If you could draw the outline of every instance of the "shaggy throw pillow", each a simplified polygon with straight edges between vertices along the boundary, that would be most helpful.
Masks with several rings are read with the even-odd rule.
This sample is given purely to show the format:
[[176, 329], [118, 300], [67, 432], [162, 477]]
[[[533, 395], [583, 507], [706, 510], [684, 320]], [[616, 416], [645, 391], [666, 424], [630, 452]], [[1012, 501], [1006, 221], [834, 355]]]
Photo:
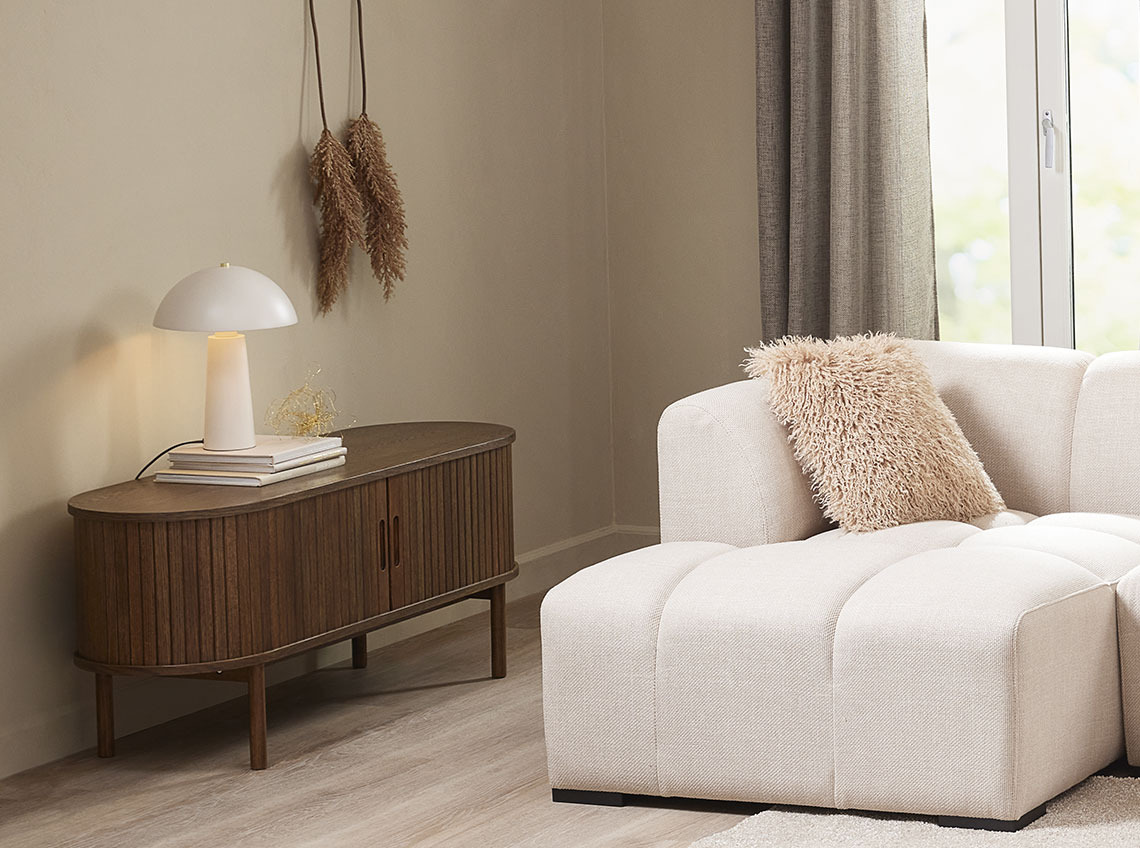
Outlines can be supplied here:
[[925, 520], [966, 520], [1004, 509], [1004, 503], [948, 408], [938, 396], [925, 365], [905, 340], [887, 334], [835, 338], [832, 342], [791, 336], [749, 351], [750, 358], [743, 364], [750, 376], [769, 378], [771, 408], [789, 429], [795, 455], [811, 479], [816, 498], [827, 517], [849, 531], [868, 531]]

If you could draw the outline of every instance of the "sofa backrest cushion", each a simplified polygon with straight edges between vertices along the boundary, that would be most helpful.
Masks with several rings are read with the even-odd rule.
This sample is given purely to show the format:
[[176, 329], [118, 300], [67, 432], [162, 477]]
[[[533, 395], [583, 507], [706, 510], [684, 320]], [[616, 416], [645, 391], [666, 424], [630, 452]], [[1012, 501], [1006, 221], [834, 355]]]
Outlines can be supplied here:
[[1077, 509], [1070, 505], [1070, 472], [1074, 443], [1074, 424], [1083, 377], [1094, 357], [1087, 353], [1066, 349], [1030, 346], [918, 341], [912, 343], [927, 364], [940, 397], [950, 408], [1009, 509], [1040, 515]]
[[[1090, 367], [1093, 357], [1078, 351], [1042, 347], [914, 341], [914, 347], [929, 368], [936, 390], [954, 415], [1009, 509], [1040, 515], [1078, 510], [1138, 513], [1128, 486], [1140, 477], [1140, 354], [1112, 354]], [[767, 380], [759, 378], [726, 385], [679, 400], [663, 412], [658, 432], [662, 541], [719, 541], [741, 546], [801, 539], [828, 527], [787, 440], [787, 430], [769, 409]], [[1081, 390], [1087, 368], [1090, 376]]]
[[1140, 352], [1127, 351], [1102, 355], [1091, 364], [1085, 374], [1075, 418], [1070, 495], [1070, 510], [1076, 512], [1139, 513], [1138, 496], [1140, 492]]

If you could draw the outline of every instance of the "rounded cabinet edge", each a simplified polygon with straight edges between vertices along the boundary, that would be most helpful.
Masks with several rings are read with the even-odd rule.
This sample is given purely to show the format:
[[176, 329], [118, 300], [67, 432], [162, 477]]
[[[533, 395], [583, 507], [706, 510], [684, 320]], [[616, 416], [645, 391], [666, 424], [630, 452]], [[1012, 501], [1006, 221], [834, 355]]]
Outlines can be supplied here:
[[[454, 449], [398, 463], [357, 472], [349, 477], [340, 477], [277, 495], [271, 491], [272, 487], [239, 489], [243, 492], [268, 493], [264, 499], [213, 507], [208, 505], [184, 509], [125, 511], [111, 507], [104, 509], [82, 504], [83, 500], [101, 496], [113, 489], [135, 485], [172, 487], [178, 484], [158, 484], [150, 477], [99, 488], [78, 494], [67, 500], [67, 511], [73, 518], [100, 521], [147, 522], [174, 522], [212, 518], [265, 511], [324, 494], [364, 485], [427, 467], [509, 446], [516, 441], [516, 432], [513, 427], [488, 423], [483, 425], [500, 429], [500, 433], [480, 442], [463, 445]], [[237, 487], [185, 486], [194, 489], [212, 489], [232, 495]], [[362, 429], [408, 426], [404, 425], [373, 425]], [[338, 468], [318, 475], [343, 473]], [[437, 422], [439, 423], [478, 424], [483, 422]]]

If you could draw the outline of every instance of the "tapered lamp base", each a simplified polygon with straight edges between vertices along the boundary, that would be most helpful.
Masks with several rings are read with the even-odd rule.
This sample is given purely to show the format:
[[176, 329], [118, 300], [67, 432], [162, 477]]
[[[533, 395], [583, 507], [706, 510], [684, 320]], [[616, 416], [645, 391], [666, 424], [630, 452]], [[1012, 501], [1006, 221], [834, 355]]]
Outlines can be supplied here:
[[255, 444], [254, 422], [245, 335], [234, 332], [217, 332], [208, 337], [204, 440], [205, 450], [225, 451], [252, 448]]

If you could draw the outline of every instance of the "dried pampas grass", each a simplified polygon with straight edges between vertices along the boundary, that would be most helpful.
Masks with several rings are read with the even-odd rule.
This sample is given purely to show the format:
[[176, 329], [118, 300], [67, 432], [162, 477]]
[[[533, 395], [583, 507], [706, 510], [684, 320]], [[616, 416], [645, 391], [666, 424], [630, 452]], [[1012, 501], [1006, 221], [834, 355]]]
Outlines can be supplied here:
[[310, 174], [315, 186], [315, 199], [320, 208], [319, 265], [317, 286], [319, 307], [322, 313], [327, 313], [347, 286], [349, 255], [354, 244], [363, 243], [363, 234], [361, 226], [362, 202], [355, 182], [352, 161], [346, 148], [325, 127], [315, 148], [310, 165]]
[[318, 33], [313, 0], [308, 1], [313, 38], [318, 89], [323, 130], [310, 162], [310, 173], [315, 186], [315, 198], [320, 208], [319, 268], [317, 286], [320, 311], [327, 314], [347, 286], [349, 258], [353, 245], [358, 243], [370, 253], [372, 271], [382, 287], [385, 302], [391, 297], [397, 280], [404, 280], [406, 267], [404, 252], [407, 248], [405, 211], [395, 174], [389, 163], [381, 131], [367, 114], [367, 77], [365, 65], [362, 0], [357, 0], [357, 27], [360, 43], [362, 113], [348, 128], [348, 149], [329, 132], [325, 105]]
[[888, 334], [837, 338], [831, 342], [790, 336], [752, 350], [744, 365], [750, 376], [768, 378], [771, 409], [788, 427], [795, 454], [808, 476], [825, 515], [849, 531], [869, 531], [926, 520], [967, 520], [1004, 509], [1004, 503], [949, 409], [937, 394], [925, 365], [906, 341]]
[[348, 133], [348, 147], [355, 169], [357, 184], [364, 208], [364, 245], [370, 256], [373, 274], [382, 287], [385, 301], [389, 299], [394, 290], [395, 282], [404, 279], [406, 266], [404, 253], [408, 245], [403, 201], [396, 180], [396, 176], [388, 161], [384, 142], [380, 128], [363, 112], [350, 126]]

